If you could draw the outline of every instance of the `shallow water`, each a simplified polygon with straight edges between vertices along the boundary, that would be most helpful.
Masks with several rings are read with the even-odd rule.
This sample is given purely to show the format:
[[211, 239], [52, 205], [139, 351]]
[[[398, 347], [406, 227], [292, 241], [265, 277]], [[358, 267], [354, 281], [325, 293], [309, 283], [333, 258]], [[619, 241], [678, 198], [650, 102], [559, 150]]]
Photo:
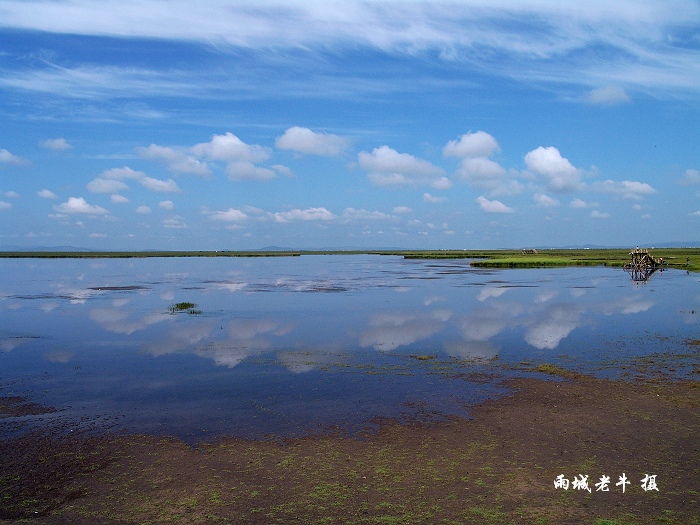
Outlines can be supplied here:
[[[113, 429], [175, 435], [191, 442], [223, 433], [242, 436], [299, 435], [333, 426], [352, 431], [371, 428], [373, 417], [435, 417], [440, 414], [468, 415], [468, 405], [499, 393], [498, 378], [540, 363], [552, 363], [600, 376], [623, 377], [651, 361], [667, 375], [682, 377], [692, 372], [687, 360], [656, 359], [656, 353], [689, 354], [688, 339], [699, 339], [700, 280], [697, 274], [671, 270], [656, 273], [646, 284], [633, 283], [623, 270], [602, 267], [519, 270], [487, 270], [471, 268], [467, 260], [407, 260], [395, 256], [341, 255], [257, 258], [1, 259], [0, 267], [0, 395], [25, 395], [34, 401], [62, 409], [56, 415], [16, 418], [18, 423], [52, 419], [97, 421]], [[196, 305], [179, 311], [174, 305], [185, 302]]]

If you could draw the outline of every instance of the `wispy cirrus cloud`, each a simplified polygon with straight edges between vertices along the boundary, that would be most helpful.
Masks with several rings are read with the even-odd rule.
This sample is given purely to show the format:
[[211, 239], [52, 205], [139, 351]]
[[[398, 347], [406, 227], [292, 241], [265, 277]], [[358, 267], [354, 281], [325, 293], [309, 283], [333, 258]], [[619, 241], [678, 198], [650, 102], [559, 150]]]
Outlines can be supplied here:
[[[364, 2], [359, 0], [322, 2], [270, 1], [262, 5], [213, 1], [195, 5], [182, 0], [165, 3], [156, 0], [96, 3], [85, 0], [48, 2], [41, 0], [3, 0], [3, 27], [56, 33], [209, 43], [219, 47], [259, 51], [259, 59], [275, 62], [267, 53], [271, 49], [294, 49], [312, 53], [345, 53], [360, 47], [400, 56], [432, 55], [447, 63], [460, 63], [488, 73], [527, 81], [586, 86], [584, 100], [593, 103], [624, 102], [628, 87], [665, 92], [671, 90], [697, 90], [700, 86], [700, 63], [692, 30], [700, 19], [700, 6], [694, 0], [589, 2], [583, 10], [578, 5], [540, 0], [524, 3], [497, 0], [385, 2]], [[52, 63], [53, 74], [39, 70], [2, 74], [0, 85], [17, 88], [95, 98], [109, 93], [141, 91], [153, 92], [157, 83], [160, 93], [199, 96], [212, 90], [214, 77], [209, 75], [206, 88], [176, 68], [166, 72], [135, 68], [114, 68], [84, 65], [69, 69]], [[355, 90], [364, 88], [357, 82], [346, 86]], [[599, 55], [604, 52], [606, 59], [602, 64]]]

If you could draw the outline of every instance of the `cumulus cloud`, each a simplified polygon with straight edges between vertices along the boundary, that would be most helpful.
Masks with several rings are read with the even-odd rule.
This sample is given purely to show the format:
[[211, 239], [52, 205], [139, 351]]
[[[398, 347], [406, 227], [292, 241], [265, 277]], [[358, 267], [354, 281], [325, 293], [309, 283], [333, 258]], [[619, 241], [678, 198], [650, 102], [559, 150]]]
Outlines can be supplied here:
[[134, 170], [126, 166], [119, 168], [113, 168], [105, 171], [100, 174], [99, 178], [107, 179], [124, 180], [137, 180], [141, 178], [146, 176], [146, 174], [142, 172]]
[[40, 143], [41, 147], [52, 150], [57, 151], [62, 151], [67, 150], [73, 147], [67, 142], [65, 138], [57, 138], [55, 139], [48, 139]]
[[129, 199], [123, 196], [118, 194], [115, 194], [110, 196], [110, 198], [111, 202], [121, 204], [130, 202], [129, 201]]
[[375, 184], [381, 186], [395, 186], [421, 184], [431, 184], [444, 185], [443, 177], [444, 173], [442, 169], [426, 161], [405, 153], [400, 153], [389, 147], [385, 145], [374, 149], [371, 153], [363, 151], [358, 154], [359, 165], [368, 172], [369, 179]]
[[159, 207], [163, 209], [170, 210], [174, 209], [174, 203], [169, 200], [159, 201]]
[[398, 206], [393, 208], [392, 212], [395, 214], [403, 214], [410, 213], [413, 211], [410, 207], [404, 206]]
[[588, 92], [584, 98], [585, 101], [594, 105], [598, 105], [607, 106], [621, 104], [630, 102], [630, 99], [625, 90], [620, 87], [614, 86], [609, 86], [601, 88], [595, 89]]
[[443, 202], [447, 200], [447, 197], [441, 196], [434, 196], [427, 192], [423, 194], [423, 201], [429, 203], [438, 203]]
[[217, 211], [209, 214], [209, 219], [227, 222], [239, 222], [244, 220], [248, 218], [248, 215], [242, 211], [237, 209], [230, 208], [225, 211]]
[[173, 216], [163, 220], [162, 223], [165, 228], [174, 229], [185, 229], [189, 227], [184, 223], [183, 217], [179, 216]]
[[275, 171], [283, 175], [288, 177], [292, 177], [293, 173], [291, 169], [283, 165], [277, 164], [276, 164], [271, 167], [275, 170]]
[[277, 177], [276, 172], [268, 168], [257, 166], [249, 161], [236, 161], [228, 164], [226, 170], [229, 180], [238, 181], [248, 180], [259, 181], [271, 180]]
[[227, 162], [242, 161], [246, 161], [254, 163], [258, 163], [269, 159], [270, 155], [269, 151], [264, 147], [257, 145], [248, 145], [231, 132], [227, 132], [223, 135], [213, 135], [209, 143], [201, 143], [196, 145], [192, 148], [192, 152], [199, 157], [206, 157], [212, 160], [218, 160]]
[[11, 191], [13, 190], [5, 192], [2, 195], [8, 198], [11, 198], [16, 199], [20, 198], [20, 194], [15, 191]]
[[501, 150], [495, 138], [486, 132], [466, 133], [457, 141], [450, 141], [443, 149], [443, 155], [463, 158], [456, 172], [456, 176], [477, 188], [488, 191], [490, 195], [509, 194], [514, 194], [522, 191], [523, 185], [514, 178], [518, 174], [514, 171], [509, 172], [498, 163], [488, 157]]
[[586, 202], [580, 199], [576, 198], [577, 199], [573, 199], [570, 203], [569, 206], [574, 209], [580, 209], [585, 208], [589, 205]]
[[700, 171], [696, 169], [687, 169], [684, 174], [684, 176], [678, 181], [682, 185], [691, 185], [700, 184]]
[[337, 135], [324, 133], [317, 133], [307, 128], [295, 126], [286, 130], [284, 134], [276, 139], [275, 146], [279, 149], [290, 150], [305, 154], [325, 156], [336, 156], [344, 152], [349, 147], [349, 140], [343, 137]]
[[608, 219], [610, 216], [610, 214], [605, 212], [601, 212], [597, 210], [593, 210], [591, 213], [591, 217], [593, 218], [604, 219]]
[[73, 214], [102, 215], [109, 213], [106, 209], [95, 205], [91, 205], [86, 202], [84, 198], [80, 197], [79, 198], [71, 197], [67, 201], [58, 205], [54, 206], [54, 210], [60, 213]]
[[0, 164], [3, 164], [20, 166], [29, 164], [30, 162], [18, 156], [14, 155], [5, 149], [0, 149]]
[[110, 179], [96, 178], [87, 184], [87, 189], [92, 193], [115, 193], [124, 190], [129, 189], [128, 185], [120, 180], [114, 179]]
[[533, 197], [538, 206], [546, 208], [550, 208], [555, 207], [560, 205], [560, 202], [556, 199], [544, 194], [535, 194]]
[[47, 189], [43, 189], [39, 191], [38, 190], [37, 194], [39, 197], [47, 199], [56, 199], [57, 195], [53, 192]]
[[475, 133], [468, 133], [461, 136], [459, 140], [451, 140], [443, 149], [443, 155], [463, 158], [468, 157], [478, 158], [479, 157], [489, 157], [500, 149], [495, 138], [489, 134], [483, 131], [478, 131]]
[[530, 171], [542, 178], [545, 185], [550, 191], [562, 193], [577, 190], [582, 188], [581, 178], [582, 172], [571, 164], [568, 159], [562, 157], [558, 149], [554, 147], [540, 147], [529, 152], [525, 155], [524, 159], [527, 166]]
[[507, 206], [501, 202], [497, 200], [488, 200], [483, 196], [479, 196], [476, 200], [479, 204], [482, 210], [488, 213], [514, 213], [515, 210]]
[[12, 209], [12, 204], [4, 201], [0, 201], [0, 211]]
[[141, 158], [164, 162], [169, 170], [176, 173], [189, 174], [200, 176], [207, 176], [212, 173], [206, 163], [200, 162], [197, 158], [182, 151], [167, 147], [152, 144], [146, 148], [142, 147], [135, 148], [137, 153]]
[[144, 205], [140, 205], [142, 206], [137, 207], [135, 211], [136, 213], [141, 214], [150, 214], [152, 211], [150, 207]]
[[351, 220], [355, 219], [360, 220], [381, 220], [390, 218], [391, 216], [385, 213], [378, 211], [369, 211], [364, 209], [346, 208], [343, 213], [343, 218]]
[[139, 183], [151, 191], [160, 192], [172, 193], [181, 191], [173, 179], [169, 179], [166, 181], [161, 180], [146, 176], [138, 180]]
[[618, 182], [610, 180], [607, 180], [603, 182], [597, 182], [592, 185], [592, 188], [596, 191], [603, 193], [607, 193], [621, 195], [623, 198], [641, 200], [645, 195], [651, 195], [656, 193], [656, 191], [653, 187], [646, 183], [642, 183], [637, 181], [624, 181]]
[[310, 208], [302, 210], [300, 209], [295, 209], [285, 212], [280, 212], [274, 213], [274, 217], [277, 222], [285, 223], [292, 221], [326, 221], [335, 219], [337, 217], [324, 207], [318, 207], [314, 208]]

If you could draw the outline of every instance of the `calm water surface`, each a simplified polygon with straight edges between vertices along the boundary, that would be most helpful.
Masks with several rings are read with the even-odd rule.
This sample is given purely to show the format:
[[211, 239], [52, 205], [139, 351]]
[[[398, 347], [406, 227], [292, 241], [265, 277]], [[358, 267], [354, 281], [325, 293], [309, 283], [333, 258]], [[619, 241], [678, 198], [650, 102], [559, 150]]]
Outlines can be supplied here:
[[[689, 354], [688, 339], [699, 339], [700, 277], [676, 269], [655, 274], [646, 284], [634, 284], [623, 270], [602, 267], [523, 270], [482, 270], [470, 267], [468, 260], [405, 260], [401, 257], [340, 255], [267, 258], [169, 258], [80, 260], [0, 259], [0, 395], [27, 395], [34, 401], [62, 409], [50, 418], [99, 421], [115, 429], [176, 435], [191, 442], [221, 433], [243, 436], [298, 435], [336, 425], [351, 431], [367, 428], [372, 418], [443, 414], [468, 415], [469, 404], [500, 393], [498, 377], [521, 373], [522, 364], [553, 363], [602, 376], [624, 376], [643, 358], [663, 352]], [[665, 372], [682, 377], [692, 372], [692, 367], [667, 360], [662, 362]], [[197, 305], [191, 309], [172, 312], [172, 306], [185, 301]]]

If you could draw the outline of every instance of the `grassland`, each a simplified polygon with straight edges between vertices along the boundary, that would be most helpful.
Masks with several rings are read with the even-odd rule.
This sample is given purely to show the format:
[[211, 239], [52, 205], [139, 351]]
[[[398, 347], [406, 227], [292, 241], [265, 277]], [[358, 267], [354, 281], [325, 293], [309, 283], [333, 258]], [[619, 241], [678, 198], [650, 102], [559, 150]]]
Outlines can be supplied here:
[[[322, 255], [346, 255], [369, 254], [392, 256], [401, 256], [408, 259], [472, 259], [471, 265], [477, 267], [502, 268], [523, 268], [581, 266], [607, 266], [620, 267], [630, 260], [629, 249], [547, 249], [532, 253], [523, 253], [519, 250], [390, 250], [314, 251], [310, 250], [294, 251], [142, 251], [62, 252], [0, 251], [0, 258], [137, 258], [160, 257], [280, 257]], [[650, 250], [656, 259], [663, 258], [666, 267], [700, 272], [700, 248], [662, 248]]]

